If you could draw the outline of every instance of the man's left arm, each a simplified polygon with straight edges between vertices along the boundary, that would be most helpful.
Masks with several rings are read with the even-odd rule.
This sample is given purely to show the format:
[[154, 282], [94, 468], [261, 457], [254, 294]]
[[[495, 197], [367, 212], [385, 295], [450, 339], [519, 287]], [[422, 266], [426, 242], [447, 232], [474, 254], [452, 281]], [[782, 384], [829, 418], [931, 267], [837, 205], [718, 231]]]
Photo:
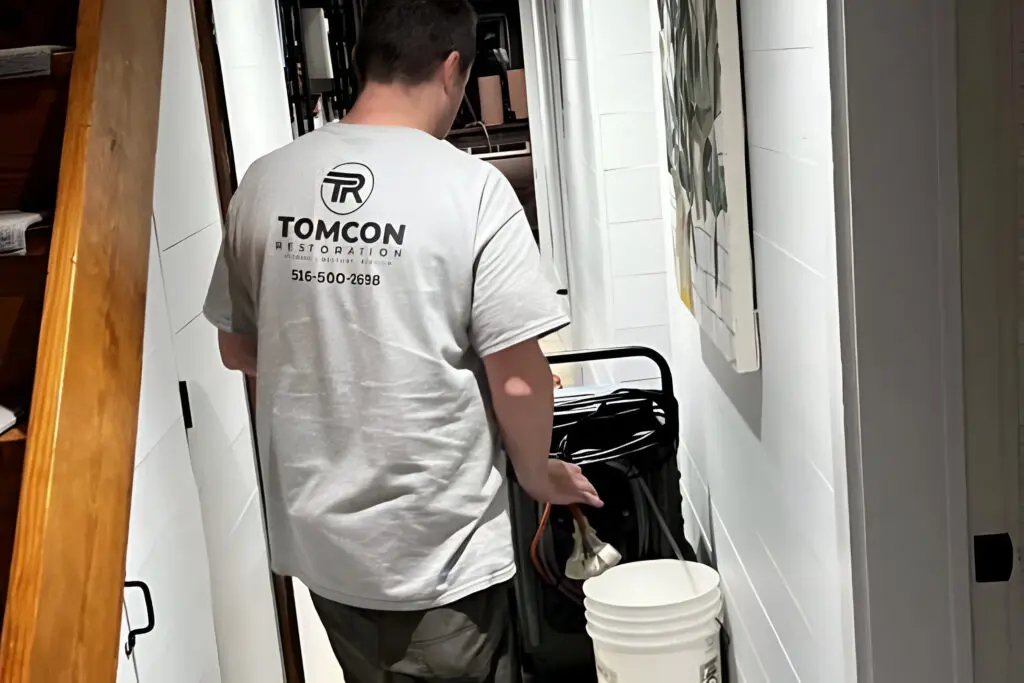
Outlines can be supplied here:
[[222, 361], [227, 369], [241, 372], [250, 377], [255, 377], [257, 373], [257, 343], [253, 338], [219, 329], [218, 336], [219, 347]]
[[218, 330], [218, 344], [223, 364], [229, 369], [242, 372], [249, 377], [257, 376], [258, 358], [258, 335], [255, 306], [250, 288], [246, 284], [249, 279], [245, 273], [238, 272], [238, 265], [230, 258], [231, 250], [226, 234], [215, 267], [203, 311], [206, 317]]

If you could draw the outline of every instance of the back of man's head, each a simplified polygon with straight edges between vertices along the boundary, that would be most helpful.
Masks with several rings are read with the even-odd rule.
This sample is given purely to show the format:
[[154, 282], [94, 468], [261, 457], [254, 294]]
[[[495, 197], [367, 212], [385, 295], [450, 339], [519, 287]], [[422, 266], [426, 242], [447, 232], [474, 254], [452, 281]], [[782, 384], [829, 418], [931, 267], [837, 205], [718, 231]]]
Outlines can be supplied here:
[[458, 54], [460, 67], [464, 76], [472, 64], [476, 50], [476, 14], [468, 0], [369, 0], [364, 12], [358, 41], [354, 55], [355, 67], [363, 83], [420, 85], [434, 78], [440, 68], [453, 53]]

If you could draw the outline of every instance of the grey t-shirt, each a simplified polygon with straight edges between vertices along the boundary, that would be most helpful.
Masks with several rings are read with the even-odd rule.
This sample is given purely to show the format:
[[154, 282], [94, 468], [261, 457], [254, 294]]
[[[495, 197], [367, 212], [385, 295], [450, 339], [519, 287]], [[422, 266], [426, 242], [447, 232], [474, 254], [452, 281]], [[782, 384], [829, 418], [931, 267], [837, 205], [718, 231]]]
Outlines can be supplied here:
[[411, 129], [330, 124], [255, 162], [231, 202], [221, 255], [204, 311], [218, 329], [258, 339], [257, 425], [273, 570], [297, 577], [321, 596], [352, 606], [386, 610], [418, 610], [444, 605], [512, 577], [515, 573], [504, 476], [505, 466], [480, 359], [568, 324], [564, 303], [544, 266], [514, 190], [496, 169], [422, 132]]

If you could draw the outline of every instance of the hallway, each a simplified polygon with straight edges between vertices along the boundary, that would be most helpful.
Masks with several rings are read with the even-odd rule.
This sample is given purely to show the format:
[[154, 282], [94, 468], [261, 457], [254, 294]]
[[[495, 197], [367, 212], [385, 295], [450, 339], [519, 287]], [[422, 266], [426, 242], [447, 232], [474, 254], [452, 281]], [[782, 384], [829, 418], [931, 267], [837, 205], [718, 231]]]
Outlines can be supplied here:
[[[724, 56], [722, 70], [742, 67], [741, 113], [746, 149], [751, 290], [756, 298], [755, 365], [723, 352], [721, 329], [708, 324], [706, 309], [688, 310], [687, 297], [709, 302], [713, 285], [695, 289], [680, 250], [680, 201], [667, 160], [665, 81], [657, 1], [560, 0], [546, 13], [536, 2], [522, 1], [534, 18], [524, 25], [524, 61], [532, 87], [529, 152], [534, 168], [537, 233], [542, 255], [568, 291], [573, 326], [542, 342], [546, 352], [639, 344], [657, 350], [673, 364], [681, 418], [680, 464], [687, 538], [721, 573], [726, 599], [733, 683], [818, 683], [855, 680], [854, 587], [851, 583], [852, 539], [841, 326], [843, 273], [838, 233], [834, 158], [834, 65], [826, 0], [738, 1], [737, 65]], [[253, 56], [272, 54], [280, 41], [273, 1], [260, 0], [258, 11], [236, 15], [235, 5], [212, 2], [218, 22], [228, 117], [239, 177], [250, 162], [303, 130], [301, 111], [278, 80], [282, 61]], [[643, 360], [628, 360], [552, 369], [566, 385], [655, 387], [657, 372]], [[338, 671], [303, 588], [296, 584], [302, 655], [311, 683], [333, 681]], [[204, 505], [204, 516], [227, 514], [235, 541], [253, 562], [264, 555], [262, 533], [236, 522], [242, 512]], [[490, 155], [522, 155], [519, 128], [498, 128], [501, 138], [464, 142], [467, 153]], [[268, 604], [258, 601], [214, 610], [219, 632], [234, 623], [267, 624]], [[165, 97], [193, 98], [202, 65], [189, 66], [188, 82], [165, 66]], [[224, 680], [235, 680], [227, 668], [253, 664], [241, 655], [242, 641], [231, 638], [218, 643]], [[183, 160], [174, 172], [196, 186], [188, 192], [213, 198], [209, 167], [189, 173]], [[200, 125], [191, 123], [167, 149], [206, 148], [210, 143]], [[694, 264], [706, 250], [724, 265], [732, 256], [724, 237], [695, 244]], [[721, 324], [733, 331], [740, 304], [716, 293]], [[271, 666], [260, 665], [244, 681], [279, 681]], [[252, 447], [239, 441], [236, 457], [245, 469]], [[265, 625], [255, 637], [269, 646], [274, 635]], [[200, 282], [210, 266], [207, 255], [193, 274]], [[168, 54], [185, 44], [168, 32]], [[170, 0], [170, 13], [188, 6], [185, 0]], [[319, 101], [323, 113], [335, 106], [326, 94]], [[197, 474], [201, 494], [206, 471]]]
[[[0, 668], [2, 683], [132, 683], [338, 683], [342, 674], [305, 586], [270, 569], [320, 584], [317, 563], [346, 605], [432, 605], [518, 571], [515, 621], [527, 623], [515, 650], [534, 671], [568, 662], [609, 679], [594, 650], [579, 575], [566, 569], [581, 517], [563, 504], [584, 504], [597, 534], [619, 548], [622, 562], [682, 555], [687, 541], [719, 585], [704, 641], [723, 635], [725, 683], [1015, 683], [1024, 666], [1024, 265], [1024, 0], [425, 0], [390, 7], [391, 15], [436, 27], [450, 10], [450, 33], [399, 31], [376, 46], [404, 44], [406, 66], [361, 78], [368, 0], [11, 0], [0, 13], [0, 357], [0, 569], [6, 572]], [[668, 370], [639, 355], [565, 365], [549, 362], [565, 352], [641, 346], [666, 359], [673, 390], [658, 394]], [[517, 434], [546, 434], [547, 389], [514, 393], [548, 375], [557, 387], [553, 436], [522, 447], [505, 424], [534, 416]], [[602, 443], [618, 409], [631, 416], [623, 449], [661, 457], [646, 471]], [[492, 357], [528, 346], [533, 369], [503, 372]], [[487, 562], [459, 564], [485, 527]], [[259, 161], [287, 146], [288, 174]], [[244, 240], [262, 220], [273, 239]], [[428, 576], [403, 594], [412, 566]], [[579, 400], [581, 388], [623, 393]], [[269, 282], [284, 296], [270, 315]], [[648, 506], [671, 520], [651, 525]]]

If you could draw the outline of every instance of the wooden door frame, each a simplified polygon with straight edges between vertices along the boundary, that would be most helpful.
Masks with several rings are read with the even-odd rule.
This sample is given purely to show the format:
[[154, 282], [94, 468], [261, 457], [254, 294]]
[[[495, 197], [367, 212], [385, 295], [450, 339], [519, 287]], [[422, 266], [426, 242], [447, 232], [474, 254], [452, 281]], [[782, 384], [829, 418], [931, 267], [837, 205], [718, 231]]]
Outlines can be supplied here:
[[[222, 221], [226, 221], [230, 201], [238, 185], [220, 54], [216, 39], [213, 0], [191, 0], [211, 145], [213, 152], [218, 194]], [[305, 683], [305, 678], [292, 578], [271, 573], [276, 616], [286, 683]], [[263, 521], [266, 528], [263, 482], [258, 454], [258, 443], [254, 427], [255, 383], [246, 378], [246, 396]]]

